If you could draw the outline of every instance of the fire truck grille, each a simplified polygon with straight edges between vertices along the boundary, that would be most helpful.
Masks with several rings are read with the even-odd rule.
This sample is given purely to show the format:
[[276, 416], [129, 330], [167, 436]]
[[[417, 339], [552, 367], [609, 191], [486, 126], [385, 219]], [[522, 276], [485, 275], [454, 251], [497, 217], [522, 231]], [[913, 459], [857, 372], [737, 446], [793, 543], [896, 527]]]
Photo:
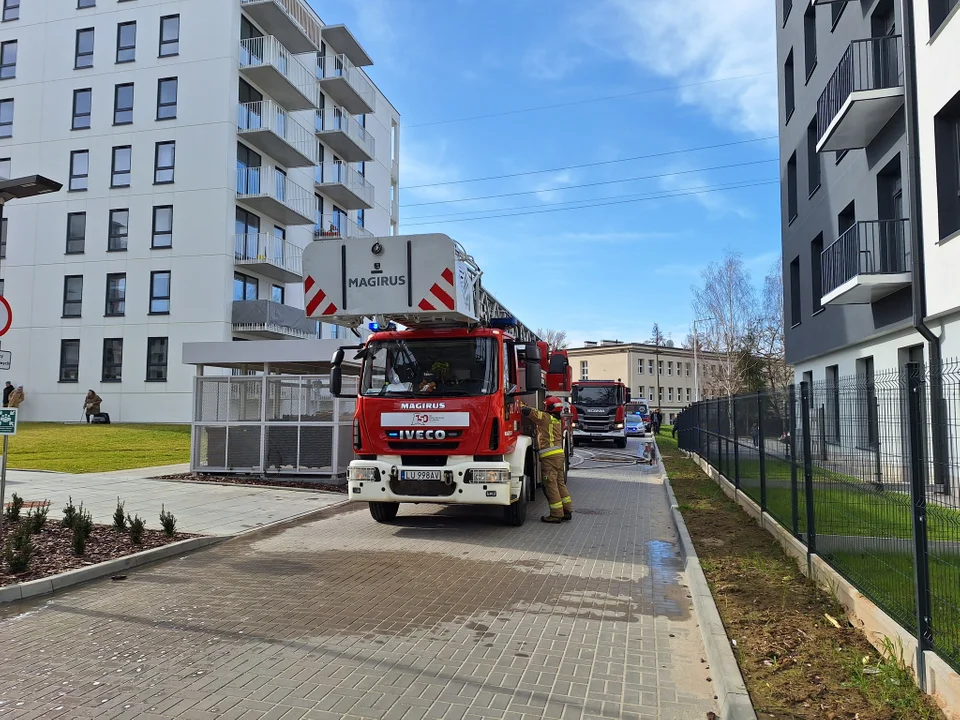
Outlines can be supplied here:
[[459, 446], [459, 442], [441, 441], [433, 442], [389, 442], [388, 445], [391, 450], [405, 451], [423, 451], [427, 450], [432, 451], [436, 450], [443, 451], [451, 451], [456, 450]]
[[389, 484], [392, 492], [399, 495], [427, 497], [447, 497], [453, 495], [456, 489], [455, 484], [445, 484], [439, 481], [413, 481], [391, 480]]

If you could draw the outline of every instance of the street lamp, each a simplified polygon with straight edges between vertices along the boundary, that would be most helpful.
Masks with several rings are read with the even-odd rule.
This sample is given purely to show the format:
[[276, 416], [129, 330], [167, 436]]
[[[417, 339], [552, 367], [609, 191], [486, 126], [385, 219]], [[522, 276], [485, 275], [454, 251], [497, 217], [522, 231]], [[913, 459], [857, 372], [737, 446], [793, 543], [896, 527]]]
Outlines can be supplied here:
[[695, 402], [700, 402], [700, 386], [698, 364], [698, 348], [697, 323], [711, 321], [717, 319], [713, 317], [706, 317], [693, 320], [694, 364], [695, 388]]

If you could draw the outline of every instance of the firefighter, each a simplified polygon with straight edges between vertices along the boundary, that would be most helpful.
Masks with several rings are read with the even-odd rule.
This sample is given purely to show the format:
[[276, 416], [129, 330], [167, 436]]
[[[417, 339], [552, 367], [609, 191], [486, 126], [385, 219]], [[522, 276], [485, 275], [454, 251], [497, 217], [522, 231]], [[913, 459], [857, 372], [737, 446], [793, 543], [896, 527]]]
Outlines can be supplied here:
[[563, 408], [562, 400], [550, 395], [544, 402], [545, 413], [522, 403], [522, 414], [529, 418], [536, 428], [537, 444], [541, 464], [543, 485], [548, 499], [550, 514], [540, 519], [547, 523], [558, 523], [572, 519], [572, 501], [565, 483], [565, 461], [563, 443], [563, 428], [560, 418]]

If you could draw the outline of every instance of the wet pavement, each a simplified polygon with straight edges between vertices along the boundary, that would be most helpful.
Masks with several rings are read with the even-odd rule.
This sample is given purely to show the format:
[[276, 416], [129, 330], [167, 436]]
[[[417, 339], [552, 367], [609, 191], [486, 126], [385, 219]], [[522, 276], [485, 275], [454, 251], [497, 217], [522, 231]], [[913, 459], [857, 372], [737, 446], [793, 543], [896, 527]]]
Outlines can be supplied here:
[[393, 525], [376, 525], [363, 504], [328, 509], [322, 518], [243, 536], [197, 553], [131, 573], [124, 582], [97, 581], [33, 604], [7, 609], [0, 623], [0, 718], [135, 718], [312, 719], [601, 718], [702, 719], [717, 708], [659, 472], [639, 465], [572, 471], [569, 486], [575, 502], [575, 520], [558, 526], [536, 521], [547, 508], [541, 493], [522, 528], [504, 527], [497, 509], [404, 505]]

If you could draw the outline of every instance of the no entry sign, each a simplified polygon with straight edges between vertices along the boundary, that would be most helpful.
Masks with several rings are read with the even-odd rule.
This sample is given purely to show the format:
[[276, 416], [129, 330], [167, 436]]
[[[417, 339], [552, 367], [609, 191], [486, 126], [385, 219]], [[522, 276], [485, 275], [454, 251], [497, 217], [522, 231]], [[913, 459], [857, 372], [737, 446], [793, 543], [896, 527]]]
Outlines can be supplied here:
[[7, 333], [11, 326], [12, 322], [12, 310], [10, 305], [6, 298], [0, 295], [0, 337]]

